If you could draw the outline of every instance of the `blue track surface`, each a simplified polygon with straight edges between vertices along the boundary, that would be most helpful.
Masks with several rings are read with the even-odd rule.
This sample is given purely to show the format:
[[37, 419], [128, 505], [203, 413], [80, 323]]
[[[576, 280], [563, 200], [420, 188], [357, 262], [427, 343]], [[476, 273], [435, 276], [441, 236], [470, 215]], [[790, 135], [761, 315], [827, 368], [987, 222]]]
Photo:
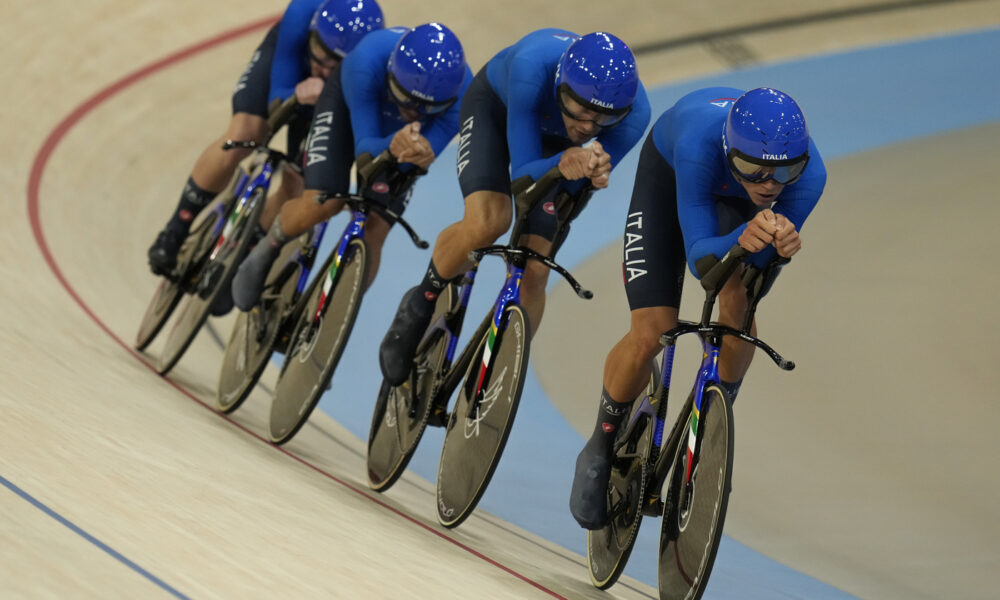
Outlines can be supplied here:
[[[804, 109], [811, 132], [826, 161], [896, 143], [1000, 120], [1000, 30], [995, 29], [753, 68], [660, 88], [651, 93], [654, 119], [680, 96], [697, 88], [720, 85], [748, 88], [771, 85], [792, 95]], [[568, 514], [568, 494], [575, 457], [583, 441], [548, 402], [532, 373], [527, 380], [518, 417], [502, 462], [480, 506], [500, 517], [584, 555], [586, 537]], [[380, 379], [376, 350], [404, 290], [417, 283], [429, 259], [429, 252], [416, 252], [404, 234], [394, 233], [387, 242], [380, 274], [365, 299], [352, 339], [320, 408], [365, 440]], [[720, 551], [706, 597], [742, 599], [806, 598], [813, 600], [852, 598], [848, 594], [784, 566], [727, 538]], [[597, 195], [586, 212], [574, 224], [573, 234], [560, 252], [560, 263], [572, 268], [620, 237], [638, 153], [637, 148], [619, 165], [609, 189]], [[455, 150], [452, 145], [419, 185], [406, 217], [431, 242], [439, 230], [462, 217], [462, 199], [454, 172]], [[647, 520], [626, 573], [655, 587], [656, 521]], [[492, 302], [503, 276], [500, 261], [496, 258], [482, 267], [471, 307], [469, 329], [473, 329]], [[416, 473], [434, 482], [443, 435], [434, 428], [427, 433], [409, 468]], [[340, 216], [329, 232], [340, 232], [345, 218]]]

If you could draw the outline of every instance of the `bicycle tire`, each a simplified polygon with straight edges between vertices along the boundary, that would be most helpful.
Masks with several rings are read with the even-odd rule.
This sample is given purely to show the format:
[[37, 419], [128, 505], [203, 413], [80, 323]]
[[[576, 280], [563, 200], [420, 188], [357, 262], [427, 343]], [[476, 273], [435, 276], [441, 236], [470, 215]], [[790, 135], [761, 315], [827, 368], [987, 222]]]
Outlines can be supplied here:
[[[264, 297], [273, 296], [273, 298], [260, 303], [248, 312], [239, 312], [223, 356], [216, 393], [215, 410], [228, 415], [237, 410], [250, 393], [262, 374], [274, 350], [275, 342], [286, 318], [286, 312], [297, 301], [296, 292], [301, 267], [294, 258], [304, 244], [301, 236], [284, 247], [280, 256], [270, 270], [264, 292]], [[274, 289], [278, 283], [273, 280], [280, 277], [280, 288]]]
[[[210, 314], [212, 305], [224, 287], [230, 285], [236, 269], [248, 252], [253, 230], [252, 224], [257, 223], [264, 208], [267, 191], [266, 187], [257, 187], [252, 191], [247, 203], [248, 209], [244, 211], [233, 229], [229, 239], [213, 260], [208, 260], [199, 270], [194, 292], [187, 297], [164, 345], [158, 365], [158, 372], [165, 376], [176, 364], [190, 346]], [[202, 287], [211, 287], [203, 291]], [[227, 212], [226, 219], [231, 218]], [[235, 210], [235, 202], [231, 210]]]
[[692, 475], [691, 491], [682, 488], [688, 457], [686, 443], [679, 444], [671, 473], [668, 477], [668, 486], [661, 525], [658, 559], [658, 578], [660, 599], [684, 598], [696, 600], [704, 594], [718, 549], [723, 529], [731, 486], [733, 455], [733, 418], [725, 392], [718, 386], [713, 384], [706, 387], [704, 392], [701, 437]]
[[[314, 285], [289, 341], [289, 348], [277, 383], [272, 401], [268, 429], [270, 440], [276, 444], [285, 444], [300, 430], [326, 390], [352, 331], [363, 296], [368, 264], [367, 244], [359, 238], [351, 241], [329, 293], [328, 304], [322, 316], [314, 323], [314, 317], [324, 293], [324, 285]], [[332, 253], [317, 276], [321, 282], [335, 258]]]
[[483, 352], [491, 334], [490, 330], [478, 341], [479, 347], [467, 370], [457, 401], [448, 421], [437, 477], [437, 502], [439, 522], [446, 528], [456, 528], [472, 513], [482, 496], [499, 462], [516, 415], [528, 362], [530, 329], [527, 316], [520, 306], [512, 305], [505, 310], [501, 326], [496, 334], [493, 351], [496, 357], [488, 378], [483, 382], [484, 400], [471, 407], [469, 394], [480, 374]]
[[[432, 393], [443, 373], [449, 339], [441, 329], [437, 329], [426, 339], [422, 341], [414, 358], [415, 374], [401, 386], [393, 387], [383, 382], [376, 402], [368, 439], [367, 466], [369, 487], [375, 491], [384, 492], [395, 483], [405, 470], [426, 428], [431, 413], [433, 400]], [[431, 324], [452, 310], [457, 302], [457, 291], [449, 284], [437, 299]]]
[[144, 350], [155, 338], [169, 319], [180, 302], [185, 292], [185, 283], [193, 266], [204, 260], [205, 238], [213, 238], [212, 233], [218, 221], [217, 213], [210, 206], [206, 211], [207, 215], [192, 230], [183, 242], [178, 252], [176, 273], [179, 275], [175, 278], [161, 277], [156, 289], [145, 311], [138, 330], [134, 346], [139, 351]]
[[[654, 440], [655, 420], [645, 415], [638, 418], [645, 420], [631, 432], [628, 440], [617, 451], [612, 467], [608, 488], [608, 522], [603, 528], [588, 531], [587, 540], [588, 567], [592, 584], [599, 589], [607, 589], [617, 582], [625, 567], [634, 546], [643, 515], [642, 506], [650, 481]], [[628, 424], [639, 409], [645, 396], [653, 396], [661, 380], [659, 369], [654, 361], [646, 391], [633, 402], [630, 417], [623, 423]], [[621, 427], [619, 435], [627, 434], [627, 427]]]

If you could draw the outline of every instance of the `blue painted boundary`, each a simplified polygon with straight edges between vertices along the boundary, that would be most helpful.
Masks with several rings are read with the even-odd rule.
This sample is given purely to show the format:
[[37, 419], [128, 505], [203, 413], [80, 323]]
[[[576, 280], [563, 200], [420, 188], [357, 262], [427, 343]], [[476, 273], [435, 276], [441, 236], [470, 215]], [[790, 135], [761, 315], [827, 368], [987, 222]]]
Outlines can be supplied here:
[[189, 598], [183, 594], [109, 546], [88, 533], [5, 478], [0, 475], [0, 483], [5, 487], [50, 517], [55, 520], [130, 569], [134, 571], [174, 597], [185, 600]]

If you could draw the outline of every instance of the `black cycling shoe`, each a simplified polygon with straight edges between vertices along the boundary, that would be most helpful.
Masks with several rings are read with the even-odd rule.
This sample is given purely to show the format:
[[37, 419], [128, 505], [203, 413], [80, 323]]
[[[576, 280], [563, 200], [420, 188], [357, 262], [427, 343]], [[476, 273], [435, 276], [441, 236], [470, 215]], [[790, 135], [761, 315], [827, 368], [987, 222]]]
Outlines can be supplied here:
[[160, 232], [147, 254], [150, 267], [155, 275], [165, 276], [170, 275], [176, 266], [178, 253], [186, 235], [167, 228]]
[[588, 442], [578, 456], [570, 500], [570, 509], [573, 516], [582, 528], [593, 530], [602, 528], [607, 523], [607, 488], [610, 477], [611, 459], [598, 448], [594, 447]]
[[274, 262], [279, 255], [280, 250], [266, 240], [262, 243], [257, 244], [240, 265], [235, 276], [232, 281], [231, 290], [232, 300], [239, 309], [245, 312], [251, 310], [258, 302], [265, 286], [267, 276]]
[[[415, 286], [404, 294], [394, 319], [379, 348], [379, 364], [386, 382], [395, 387], [405, 382], [409, 375], [416, 350], [433, 314], [434, 302], [426, 303], [418, 296], [422, 292]], [[426, 305], [426, 310], [420, 309]]]
[[230, 287], [228, 286], [222, 286], [218, 293], [209, 310], [211, 315], [216, 317], [226, 315], [232, 310], [234, 303]]

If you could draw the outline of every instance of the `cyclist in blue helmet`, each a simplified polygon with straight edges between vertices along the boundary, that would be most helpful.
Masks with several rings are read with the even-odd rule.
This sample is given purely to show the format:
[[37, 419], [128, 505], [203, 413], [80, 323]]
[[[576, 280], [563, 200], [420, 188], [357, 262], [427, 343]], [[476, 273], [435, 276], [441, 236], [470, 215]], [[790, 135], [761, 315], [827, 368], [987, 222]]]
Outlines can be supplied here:
[[[288, 125], [288, 147], [293, 154], [300, 147], [310, 123], [311, 107], [317, 100], [325, 79], [367, 32], [383, 28], [382, 12], [375, 0], [292, 0], [279, 22], [270, 29], [237, 82], [232, 99], [233, 115], [225, 133], [210, 144], [199, 157], [185, 185], [175, 211], [148, 251], [149, 266], [155, 274], [169, 275], [175, 267], [177, 254], [195, 216], [228, 185], [237, 166], [251, 151], [243, 149], [222, 150], [222, 144], [226, 139], [262, 141], [266, 136], [269, 104], [275, 100], [284, 100], [294, 95], [301, 106]], [[276, 195], [287, 199], [301, 192], [301, 178], [288, 170]], [[227, 312], [230, 306], [224, 301], [215, 312]]]
[[[642, 148], [626, 223], [623, 263], [624, 284], [631, 311], [631, 329], [607, 355], [597, 421], [594, 431], [578, 457], [570, 501], [571, 512], [583, 528], [600, 529], [607, 519], [606, 494], [613, 443], [619, 427], [650, 377], [651, 361], [660, 350], [659, 336], [676, 326], [686, 262], [696, 277], [695, 262], [710, 254], [720, 258], [736, 243], [753, 253], [749, 261], [762, 267], [776, 255], [789, 258], [801, 249], [800, 229], [822, 194], [826, 179], [825, 166], [808, 132], [802, 111], [788, 95], [768, 87], [745, 91], [729, 88], [707, 88], [686, 95], [656, 121]], [[753, 357], [753, 346], [725, 336], [719, 366], [722, 384], [733, 400]], [[718, 296], [719, 322], [740, 329], [747, 310], [747, 294], [737, 271]]]
[[[457, 35], [439, 23], [429, 23], [411, 29], [400, 27], [369, 33], [344, 60], [341, 68], [327, 79], [319, 98], [305, 148], [305, 193], [280, 207], [271, 223], [262, 218], [262, 226], [270, 228], [264, 242], [257, 245], [239, 267], [232, 286], [234, 301], [240, 310], [251, 310], [260, 297], [268, 273], [283, 244], [343, 210], [344, 201], [335, 196], [349, 192], [351, 168], [357, 158], [367, 154], [375, 157], [387, 149], [396, 159], [399, 170], [427, 169], [458, 131], [458, 101], [473, 78]], [[403, 214], [413, 189], [394, 189], [389, 184], [390, 172], [373, 181], [367, 181], [359, 193], [382, 204], [397, 216]], [[368, 286], [377, 274], [382, 246], [393, 222], [373, 212], [365, 225], [369, 260]]]
[[[611, 170], [639, 140], [649, 122], [650, 109], [646, 93], [638, 77], [633, 53], [623, 41], [608, 33], [593, 33], [582, 36], [562, 29], [544, 29], [532, 33], [495, 55], [476, 76], [462, 102], [457, 169], [466, 207], [463, 219], [445, 229], [437, 239], [432, 257], [422, 281], [406, 293], [379, 350], [380, 366], [387, 382], [397, 386], [407, 379], [415, 350], [432, 313], [436, 297], [449, 281], [467, 271], [469, 251], [492, 243], [509, 228], [512, 220], [511, 181], [527, 175], [537, 180], [555, 166], [566, 180], [559, 187], [575, 195], [588, 183], [599, 189], [607, 187]], [[529, 214], [521, 244], [549, 256], [558, 221], [552, 201], [541, 204]], [[544, 309], [544, 291], [549, 269], [540, 263], [528, 262], [521, 284], [522, 299], [532, 325], [537, 328]]]

